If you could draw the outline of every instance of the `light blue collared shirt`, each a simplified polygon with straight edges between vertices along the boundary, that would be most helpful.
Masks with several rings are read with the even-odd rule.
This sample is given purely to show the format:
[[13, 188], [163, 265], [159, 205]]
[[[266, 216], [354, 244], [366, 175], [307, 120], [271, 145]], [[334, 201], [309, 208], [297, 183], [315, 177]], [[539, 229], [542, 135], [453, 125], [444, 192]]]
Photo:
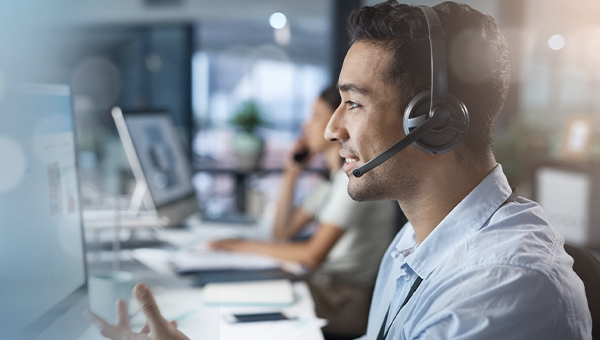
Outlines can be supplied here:
[[[455, 207], [419, 246], [410, 222], [400, 231], [386, 252], [380, 266], [370, 311], [367, 335], [361, 339], [376, 340], [388, 308], [390, 313], [386, 327], [390, 331], [386, 339], [487, 339], [542, 339], [546, 340], [591, 339], [591, 320], [583, 284], [572, 268], [573, 260], [563, 249], [564, 240], [546, 221], [544, 213], [537, 203], [520, 197], [515, 202], [506, 202], [512, 192], [499, 164], [476, 188]], [[424, 280], [407, 304], [396, 314], [418, 275]]]

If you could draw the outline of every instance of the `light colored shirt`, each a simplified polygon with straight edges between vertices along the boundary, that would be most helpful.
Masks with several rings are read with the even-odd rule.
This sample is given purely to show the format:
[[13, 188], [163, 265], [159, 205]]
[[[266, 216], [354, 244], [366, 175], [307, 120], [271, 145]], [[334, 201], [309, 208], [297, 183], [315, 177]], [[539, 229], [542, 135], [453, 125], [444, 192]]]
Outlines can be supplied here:
[[[370, 311], [367, 334], [364, 339], [376, 339], [388, 308], [392, 304], [386, 330], [391, 326], [387, 339], [524, 339], [564, 340], [569, 339], [591, 339], [591, 319], [582, 282], [572, 269], [573, 259], [564, 251], [564, 240], [546, 221], [544, 213], [537, 203], [520, 197], [515, 202], [505, 202], [512, 192], [499, 164], [476, 188], [455, 207], [421, 244], [417, 244], [414, 230], [409, 223], [399, 232], [385, 254], [380, 267]], [[424, 280], [405, 306], [396, 313], [418, 275]]]
[[303, 210], [315, 217], [318, 222], [333, 225], [345, 231], [328, 254], [324, 263], [320, 266], [319, 271], [333, 274], [345, 282], [362, 288], [373, 287], [382, 257], [394, 236], [394, 226], [397, 203], [393, 201], [381, 201], [359, 202], [352, 200], [347, 191], [349, 179], [343, 171], [339, 170], [333, 175], [331, 180], [323, 183], [304, 201]]

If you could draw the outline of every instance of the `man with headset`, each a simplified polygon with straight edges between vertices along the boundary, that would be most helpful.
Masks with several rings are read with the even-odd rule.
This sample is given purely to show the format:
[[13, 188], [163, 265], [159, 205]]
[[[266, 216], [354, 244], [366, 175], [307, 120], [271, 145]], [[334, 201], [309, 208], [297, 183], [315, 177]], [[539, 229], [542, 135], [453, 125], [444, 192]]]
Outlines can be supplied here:
[[[350, 178], [348, 192], [356, 200], [392, 199], [398, 201], [409, 221], [391, 244], [381, 263], [370, 312], [367, 339], [591, 339], [591, 319], [582, 282], [572, 270], [572, 260], [563, 249], [563, 238], [549, 226], [540, 207], [536, 203], [520, 197], [510, 187], [493, 154], [493, 121], [503, 106], [509, 83], [507, 47], [493, 20], [465, 5], [446, 2], [432, 8], [403, 5], [391, 0], [352, 12], [348, 22], [351, 47], [347, 54], [338, 82], [343, 101], [330, 120], [325, 135], [327, 139], [341, 143], [340, 155], [347, 160], [343, 168]], [[140, 285], [134, 290], [148, 317], [153, 339], [186, 339], [162, 317], [146, 286]], [[128, 327], [111, 326], [95, 318], [105, 334], [127, 335]]]

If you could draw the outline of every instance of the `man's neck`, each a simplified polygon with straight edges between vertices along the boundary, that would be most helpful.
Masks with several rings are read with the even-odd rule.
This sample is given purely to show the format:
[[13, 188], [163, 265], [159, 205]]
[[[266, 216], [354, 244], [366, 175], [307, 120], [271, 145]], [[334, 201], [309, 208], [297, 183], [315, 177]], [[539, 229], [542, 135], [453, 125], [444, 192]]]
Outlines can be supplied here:
[[472, 167], [456, 165], [447, 166], [443, 168], [437, 167], [430, 172], [426, 178], [435, 178], [440, 180], [430, 181], [425, 181], [419, 185], [415, 195], [412, 198], [399, 201], [400, 206], [414, 229], [419, 245], [459, 203], [492, 171], [496, 164], [492, 156], [484, 165], [480, 164]]

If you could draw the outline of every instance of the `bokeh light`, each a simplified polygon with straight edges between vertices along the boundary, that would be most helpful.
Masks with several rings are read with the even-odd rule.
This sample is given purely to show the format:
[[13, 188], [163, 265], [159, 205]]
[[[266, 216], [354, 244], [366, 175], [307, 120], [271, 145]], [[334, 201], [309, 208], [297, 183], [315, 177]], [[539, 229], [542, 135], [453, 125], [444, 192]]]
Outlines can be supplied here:
[[284, 13], [279, 12], [275, 12], [270, 16], [269, 21], [270, 25], [275, 29], [281, 29], [286, 26], [287, 22], [287, 18]]
[[146, 58], [145, 63], [146, 66], [148, 70], [154, 73], [156, 73], [160, 72], [163, 68], [163, 60], [159, 55], [155, 54], [151, 54]]
[[71, 80], [72, 91], [73, 95], [83, 95], [88, 96], [95, 110], [106, 110], [115, 105], [121, 90], [121, 81], [119, 69], [111, 60], [103, 57], [91, 57], [79, 63], [73, 72]]
[[551, 36], [548, 41], [548, 46], [553, 50], [560, 50], [565, 46], [566, 42], [566, 40], [564, 36], [560, 34], [556, 34], [552, 36]]

